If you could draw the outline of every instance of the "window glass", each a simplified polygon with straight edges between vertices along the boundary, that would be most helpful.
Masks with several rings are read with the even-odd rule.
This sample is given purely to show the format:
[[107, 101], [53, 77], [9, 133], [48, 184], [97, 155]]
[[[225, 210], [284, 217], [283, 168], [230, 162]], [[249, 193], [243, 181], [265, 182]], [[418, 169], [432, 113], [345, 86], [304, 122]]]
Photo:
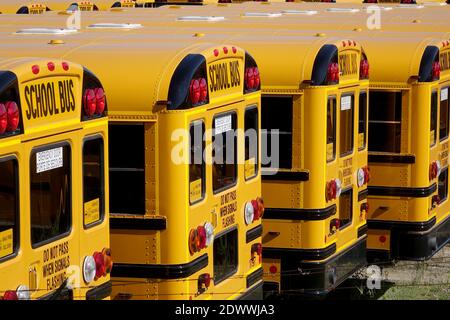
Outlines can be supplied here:
[[349, 225], [352, 221], [352, 210], [353, 212], [352, 203], [352, 189], [348, 189], [350, 190], [343, 191], [340, 196], [339, 199], [339, 209], [340, 229], [341, 229]]
[[[293, 128], [292, 124], [293, 110], [293, 97], [262, 97], [261, 102], [262, 107], [261, 120], [261, 128], [267, 132], [267, 135], [263, 137], [262, 146], [268, 148], [262, 152], [273, 160], [278, 157], [278, 165], [275, 163], [262, 163], [262, 166], [275, 168], [275, 167], [287, 169], [292, 168], [292, 132]], [[278, 141], [278, 149], [276, 146], [272, 146], [272, 139], [274, 143]], [[278, 154], [272, 154], [272, 152], [276, 153]]]
[[30, 168], [30, 204], [31, 226], [31, 238], [33, 246], [64, 234], [70, 230], [72, 209], [71, 204], [71, 150], [68, 144], [51, 146], [33, 151], [31, 155]]
[[431, 99], [430, 128], [430, 146], [434, 146], [436, 144], [437, 130], [437, 105], [438, 107], [437, 91], [433, 91], [431, 95]]
[[331, 161], [335, 159], [336, 149], [336, 96], [329, 96], [327, 102], [327, 158], [327, 162]]
[[103, 219], [104, 213], [104, 149], [103, 138], [99, 137], [95, 137], [97, 138], [85, 140], [83, 147], [83, 201], [84, 221], [84, 225], [88, 225], [94, 223]]
[[213, 164], [212, 168], [213, 172], [213, 188], [214, 192], [219, 192], [235, 184], [237, 173], [237, 144], [235, 132], [236, 132], [236, 113], [228, 113], [217, 116], [213, 119], [213, 142], [212, 140], [213, 148]]
[[205, 169], [204, 152], [205, 146], [204, 137], [205, 127], [203, 121], [196, 121], [191, 124], [190, 129], [190, 151], [189, 174], [189, 180], [190, 204], [196, 203], [204, 198], [205, 188]]
[[442, 88], [440, 94], [440, 111], [439, 132], [439, 139], [442, 140], [448, 137], [449, 131], [449, 108], [448, 89], [450, 88], [446, 87], [448, 88]]
[[0, 158], [0, 208], [0, 259], [10, 256], [18, 250], [19, 214], [18, 182], [18, 165], [17, 160], [10, 157], [5, 158]]
[[364, 92], [360, 92], [359, 99], [359, 111], [358, 132], [358, 150], [362, 150], [365, 149], [366, 145], [367, 125], [367, 110], [368, 106], [367, 91], [362, 91]]
[[369, 135], [368, 139], [369, 143], [369, 151], [400, 153], [401, 132], [402, 102], [402, 96], [401, 92], [370, 91], [369, 102], [370, 107], [369, 112]]
[[237, 270], [238, 262], [238, 244], [237, 240], [238, 234], [237, 229], [234, 229], [214, 239], [213, 253], [214, 275], [214, 283], [217, 284], [222, 281], [234, 274]]
[[345, 95], [341, 97], [340, 112], [340, 156], [344, 156], [352, 153], [353, 149], [353, 137], [354, 115], [354, 94], [350, 95]]
[[258, 169], [258, 139], [259, 135], [258, 124], [258, 110], [255, 105], [255, 107], [248, 108], [245, 112], [245, 175], [245, 179], [247, 180], [256, 176]]
[[438, 193], [440, 201], [441, 202], [445, 201], [447, 199], [448, 193], [448, 168], [446, 168], [442, 170], [439, 176], [438, 183]]
[[145, 215], [145, 130], [143, 124], [111, 124], [109, 127], [109, 161], [110, 167], [109, 182], [110, 198], [110, 213], [138, 214]]

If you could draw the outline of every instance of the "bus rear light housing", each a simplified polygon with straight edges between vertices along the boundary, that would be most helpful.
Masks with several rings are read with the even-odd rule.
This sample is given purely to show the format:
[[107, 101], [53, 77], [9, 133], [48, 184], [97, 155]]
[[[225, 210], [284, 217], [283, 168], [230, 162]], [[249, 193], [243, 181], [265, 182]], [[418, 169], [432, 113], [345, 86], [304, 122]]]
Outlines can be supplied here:
[[103, 115], [106, 107], [106, 98], [105, 94], [104, 89], [100, 87], [94, 88], [89, 88], [84, 91], [83, 96], [83, 108], [85, 117], [90, 118]]
[[4, 103], [0, 103], [0, 135], [13, 133], [19, 128], [20, 120], [20, 111], [18, 106], [16, 102], [12, 101], [8, 101]]
[[328, 84], [335, 84], [339, 82], [339, 77], [340, 73], [339, 70], [339, 66], [337, 62], [332, 62], [328, 65], [327, 76], [327, 80]]
[[252, 259], [256, 256], [258, 256], [259, 260], [259, 263], [261, 263], [262, 259], [262, 244], [260, 243], [256, 243], [251, 246], [251, 255]]
[[189, 235], [189, 244], [188, 242], [189, 251], [191, 255], [209, 246], [213, 243], [214, 237], [214, 227], [210, 222], [206, 222], [205, 224], [198, 227], [190, 230]]
[[330, 201], [339, 197], [341, 193], [342, 189], [341, 185], [341, 181], [338, 179], [332, 179], [331, 181], [327, 182], [326, 187], [326, 200], [329, 201]]

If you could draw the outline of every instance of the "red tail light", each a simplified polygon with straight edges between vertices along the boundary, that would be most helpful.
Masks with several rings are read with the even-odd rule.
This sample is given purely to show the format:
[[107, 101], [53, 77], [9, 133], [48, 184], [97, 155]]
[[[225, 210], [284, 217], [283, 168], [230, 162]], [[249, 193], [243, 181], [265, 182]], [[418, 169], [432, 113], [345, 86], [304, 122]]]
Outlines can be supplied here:
[[95, 280], [105, 275], [106, 275], [106, 267], [105, 260], [103, 254], [99, 252], [95, 252], [93, 255], [95, 261], [96, 269]]
[[95, 93], [96, 103], [96, 108], [95, 112], [98, 114], [102, 114], [105, 108], [105, 96], [103, 88], [96, 88], [94, 89]]
[[366, 201], [365, 203], [362, 203], [360, 207], [360, 211], [362, 212], [365, 211], [367, 213], [369, 210], [369, 205]]
[[189, 101], [190, 101], [192, 105], [196, 105], [205, 103], [207, 100], [208, 91], [207, 88], [207, 83], [205, 78], [197, 78], [191, 80], [189, 88]]
[[440, 196], [438, 195], [434, 195], [432, 198], [432, 207], [434, 207], [438, 205], [441, 201]]
[[83, 104], [85, 115], [89, 117], [93, 116], [95, 112], [97, 107], [95, 91], [92, 89], [86, 89], [83, 96]]
[[3, 134], [6, 130], [8, 125], [7, 110], [5, 105], [1, 103], [0, 104], [0, 134]]
[[332, 219], [330, 222], [330, 234], [334, 234], [340, 227], [341, 225], [341, 221], [338, 219]]
[[440, 62], [438, 61], [434, 61], [432, 67], [432, 77], [433, 81], [436, 80], [438, 80], [440, 77], [440, 72], [441, 68], [440, 67]]
[[252, 200], [251, 202], [254, 210], [254, 216], [253, 221], [260, 220], [258, 219], [262, 218], [264, 211], [264, 203], [262, 198], [258, 197], [256, 200]]
[[329, 64], [327, 74], [327, 82], [330, 84], [338, 83], [339, 81], [339, 67], [337, 62], [333, 62]]
[[254, 254], [258, 255], [259, 259], [259, 263], [260, 262], [262, 261], [262, 244], [260, 243], [255, 243], [257, 244], [253, 244], [251, 248], [251, 254], [252, 258], [256, 255]]
[[201, 274], [198, 279], [198, 292], [201, 293], [205, 291], [210, 287], [211, 283], [211, 277], [209, 273], [203, 273], [205, 274]]
[[198, 244], [198, 248], [201, 249], [205, 248], [206, 246], [206, 231], [204, 227], [202, 226], [198, 226], [197, 228]]
[[360, 63], [360, 79], [368, 79], [369, 77], [369, 63], [367, 59], [362, 59]]
[[7, 131], [15, 131], [18, 127], [19, 123], [20, 115], [19, 109], [16, 103], [12, 101], [10, 101], [6, 103], [6, 105], [8, 122]]
[[17, 291], [9, 290], [5, 292], [3, 296], [2, 300], [18, 300], [18, 296], [16, 292]]
[[332, 179], [331, 181], [327, 182], [326, 187], [326, 200], [329, 201], [335, 199], [340, 196], [341, 190], [341, 183], [339, 179]]
[[434, 161], [430, 164], [429, 173], [429, 180], [432, 180], [438, 177], [440, 173], [441, 169], [441, 166], [439, 161]]
[[247, 67], [245, 71], [244, 78], [245, 86], [247, 90], [256, 90], [259, 88], [260, 84], [260, 76], [258, 67]]

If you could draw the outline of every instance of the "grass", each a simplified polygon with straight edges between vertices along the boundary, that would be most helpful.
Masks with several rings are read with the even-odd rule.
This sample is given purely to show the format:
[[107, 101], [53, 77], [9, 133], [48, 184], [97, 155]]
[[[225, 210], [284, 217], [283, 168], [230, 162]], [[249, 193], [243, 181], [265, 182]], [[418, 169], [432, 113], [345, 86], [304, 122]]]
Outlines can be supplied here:
[[379, 299], [382, 300], [450, 300], [450, 287], [447, 283], [446, 285], [408, 285], [394, 286], [388, 289]]

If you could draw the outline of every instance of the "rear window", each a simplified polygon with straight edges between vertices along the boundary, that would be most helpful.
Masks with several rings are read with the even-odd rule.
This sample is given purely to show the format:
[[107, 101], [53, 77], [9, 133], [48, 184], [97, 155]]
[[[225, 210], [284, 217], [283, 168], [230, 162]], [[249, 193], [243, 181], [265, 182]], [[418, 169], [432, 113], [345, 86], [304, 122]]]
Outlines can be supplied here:
[[327, 157], [327, 162], [333, 161], [335, 159], [336, 151], [336, 96], [329, 96], [327, 100], [327, 147], [326, 151]]
[[354, 116], [354, 94], [350, 95], [345, 95], [341, 97], [340, 112], [340, 157], [345, 156], [352, 153], [353, 149], [353, 138]]
[[446, 168], [441, 171], [441, 172], [438, 179], [438, 193], [440, 201], [441, 202], [445, 201], [447, 199], [448, 195], [448, 168]]
[[[292, 133], [293, 127], [292, 123], [293, 119], [293, 97], [262, 97], [261, 102], [262, 109], [261, 118], [261, 127], [267, 134], [261, 144], [267, 148], [264, 152], [269, 159], [274, 159], [279, 158], [278, 163], [278, 168], [288, 169], [292, 168]], [[264, 163], [263, 160], [262, 166], [275, 168], [276, 163]], [[271, 144], [278, 142], [278, 147]], [[272, 152], [276, 153], [278, 154], [272, 154]]]
[[205, 131], [205, 127], [203, 121], [198, 120], [191, 123], [190, 128], [190, 151], [189, 174], [189, 194], [190, 204], [196, 203], [200, 201], [204, 198], [205, 190], [205, 165], [204, 156], [205, 143], [203, 138]]
[[222, 191], [234, 185], [237, 177], [237, 151], [236, 126], [237, 124], [236, 113], [233, 112], [216, 116], [213, 121], [213, 142], [212, 140], [213, 148], [213, 167], [212, 165], [213, 173], [213, 189], [215, 193]]
[[256, 176], [258, 171], [258, 139], [259, 135], [258, 124], [258, 110], [256, 106], [248, 108], [245, 112], [245, 175], [245, 179], [247, 180], [252, 178]]
[[0, 261], [6, 259], [14, 254], [18, 250], [19, 216], [18, 178], [18, 163], [16, 159], [12, 157], [8, 157], [4, 158], [0, 158], [0, 209]]
[[94, 138], [89, 138], [84, 142], [83, 149], [83, 200], [84, 224], [85, 226], [93, 224], [96, 222], [103, 220], [104, 214], [105, 191], [104, 188], [104, 146], [102, 137], [96, 137]]
[[109, 176], [110, 204], [110, 213], [137, 214], [145, 215], [145, 129], [143, 124], [114, 124], [109, 126], [109, 154], [110, 172]]
[[367, 91], [363, 91], [365, 92], [360, 92], [359, 99], [359, 111], [358, 132], [358, 150], [364, 150], [366, 146], [367, 124], [367, 112], [368, 106]]
[[369, 98], [370, 109], [369, 110], [369, 151], [400, 153], [401, 131], [402, 103], [402, 92], [371, 91]]
[[347, 190], [342, 192], [339, 198], [339, 209], [340, 229], [342, 229], [351, 224], [352, 220], [352, 210], [353, 212], [352, 203], [352, 197], [353, 189], [349, 189]]
[[440, 140], [446, 139], [448, 137], [449, 131], [449, 107], [448, 92], [448, 88], [443, 88], [441, 89], [440, 98], [440, 119], [439, 124], [440, 122], [439, 131], [439, 136]]
[[437, 91], [433, 91], [431, 95], [431, 102], [430, 123], [430, 146], [434, 146], [436, 144], [437, 132], [437, 120], [438, 96]]
[[222, 281], [234, 274], [237, 270], [238, 262], [238, 245], [237, 241], [238, 233], [237, 229], [234, 229], [219, 236], [214, 239], [213, 257], [214, 271], [214, 283], [217, 284]]
[[31, 239], [33, 246], [44, 244], [51, 240], [59, 238], [70, 231], [71, 223], [72, 208], [71, 187], [71, 148], [67, 143], [35, 149], [31, 154], [30, 167], [30, 204], [31, 226]]

